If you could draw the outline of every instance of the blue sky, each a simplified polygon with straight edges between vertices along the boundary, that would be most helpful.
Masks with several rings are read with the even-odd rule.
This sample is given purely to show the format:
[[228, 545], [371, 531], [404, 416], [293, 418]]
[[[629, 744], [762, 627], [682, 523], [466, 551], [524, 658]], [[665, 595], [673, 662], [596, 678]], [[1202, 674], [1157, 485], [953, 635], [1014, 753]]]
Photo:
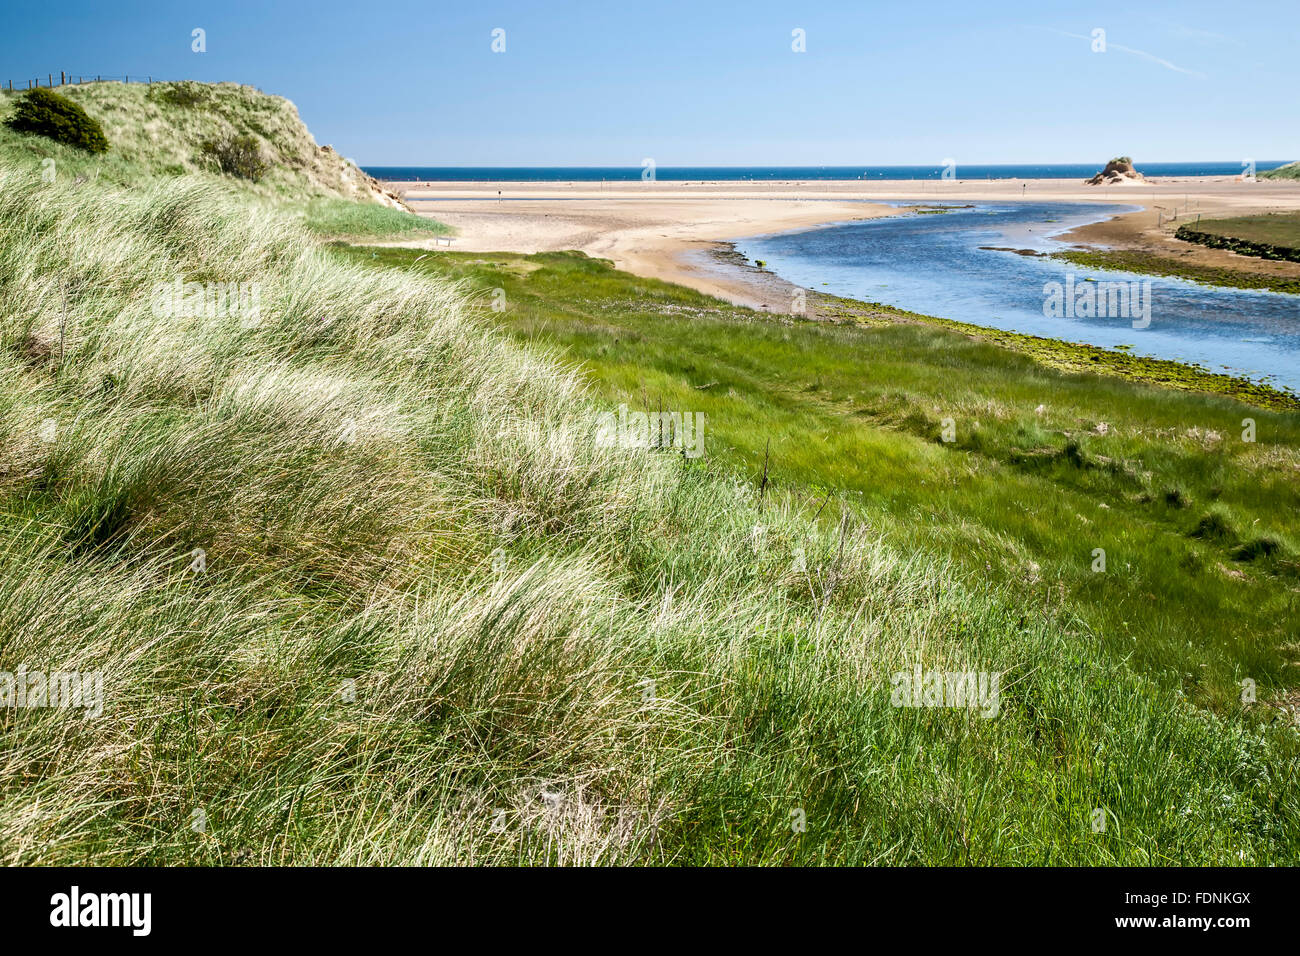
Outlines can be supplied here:
[[[65, 70], [247, 83], [294, 100], [317, 139], [364, 165], [637, 165], [647, 156], [661, 165], [845, 165], [1097, 161], [1122, 152], [1147, 161], [1300, 159], [1300, 98], [1296, 94], [1300, 3], [1005, 2], [1001, 3], [749, 2], [441, 2], [185, 3], [79, 2], [9, 5], [0, 42], [0, 83]], [[191, 30], [206, 30], [206, 53], [191, 52]], [[792, 52], [792, 30], [805, 30], [806, 53]], [[1105, 29], [1106, 52], [1093, 52], [1092, 30]], [[492, 30], [505, 30], [505, 53], [492, 52]]]

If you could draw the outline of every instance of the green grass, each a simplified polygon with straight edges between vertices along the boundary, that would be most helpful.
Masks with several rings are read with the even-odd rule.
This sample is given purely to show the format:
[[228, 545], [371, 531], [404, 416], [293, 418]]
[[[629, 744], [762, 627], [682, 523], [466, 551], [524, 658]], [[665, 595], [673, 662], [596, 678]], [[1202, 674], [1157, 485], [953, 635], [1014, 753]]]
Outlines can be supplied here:
[[1148, 252], [1131, 250], [1094, 250], [1088, 251], [1068, 250], [1053, 256], [1088, 268], [1106, 269], [1156, 275], [1181, 277], [1210, 285], [1250, 289], [1259, 289], [1289, 294], [1300, 294], [1300, 278], [1259, 274], [1235, 269], [1191, 263], [1180, 259]]
[[1248, 241], [1300, 248], [1300, 213], [1275, 213], [1200, 221], [1194, 224], [1198, 230], [1225, 236], [1244, 239]]
[[[931, 330], [899, 326], [876, 338], [878, 385], [836, 391], [851, 369], [854, 328], [799, 330], [573, 256], [473, 258], [327, 250], [293, 224], [194, 180], [119, 191], [0, 171], [1, 437], [6, 453], [0, 499], [0, 669], [104, 671], [103, 719], [51, 708], [0, 710], [6, 773], [0, 780], [0, 858], [7, 863], [108, 863], [1287, 864], [1300, 858], [1294, 731], [1267, 722], [1264, 708], [1210, 715], [1149, 666], [1079, 616], [1045, 564], [1038, 585], [946, 556], [960, 513], [942, 503], [986, 491], [1007, 516], [1033, 502], [1045, 536], [1061, 508], [999, 491], [1028, 472], [997, 461], [998, 448], [1017, 434], [980, 393], [992, 378], [994, 350]], [[640, 389], [708, 412], [707, 458], [607, 449], [590, 441], [594, 412]], [[1003, 672], [999, 716], [890, 706], [891, 675], [914, 666]], [[262, 283], [260, 322], [154, 314], [150, 291], [175, 277]], [[933, 442], [912, 399], [940, 371], [954, 384], [949, 407], [962, 423], [956, 448]], [[1235, 467], [1269, 481], [1289, 418], [1260, 411], [1261, 446], [1233, 453]], [[516, 336], [587, 347], [598, 367], [590, 393], [564, 364], [487, 326], [491, 317]], [[1259, 615], [1241, 620], [1238, 641], [1266, 693], [1272, 634], [1249, 635]], [[770, 429], [776, 485], [760, 492], [752, 471], [763, 440], [754, 425]], [[482, 278], [507, 289], [508, 311], [497, 316], [472, 304]], [[1018, 566], [1033, 553], [1008, 533], [980, 547]], [[1105, 469], [1060, 482], [1060, 496], [1083, 504]], [[1079, 429], [1069, 394], [1054, 397], [1050, 426]], [[1186, 395], [1150, 391], [1153, 416], [1188, 408]], [[1159, 524], [1160, 512], [1111, 495], [1138, 526]], [[1114, 568], [1136, 559], [1124, 542], [1089, 534], [1076, 544], [1112, 543]], [[1018, 358], [1028, 394], [1058, 380]], [[1133, 574], [1098, 580], [1126, 601]], [[1117, 413], [1138, 394], [1109, 382]], [[1168, 454], [1197, 457], [1195, 444], [1177, 439]], [[927, 342], [932, 362], [908, 369]], [[1260, 601], [1282, 591], [1249, 584]], [[801, 356], [777, 376], [771, 362]]]
[[[1093, 639], [1172, 690], [1225, 712], [1239, 709], [1239, 682], [1248, 676], [1277, 690], [1293, 686], [1296, 661], [1300, 541], [1293, 518], [1300, 504], [1300, 420], [1294, 410], [1259, 409], [1221, 397], [1137, 384], [1119, 378], [1062, 371], [959, 332], [915, 321], [897, 322], [883, 309], [871, 327], [771, 319], [679, 288], [635, 278], [573, 253], [533, 256], [421, 253], [387, 250], [354, 252], [363, 261], [442, 274], [482, 290], [502, 288], [510, 308], [494, 315], [502, 329], [522, 341], [559, 347], [607, 403], [703, 410], [712, 424], [712, 452], [751, 478], [759, 472], [769, 445], [773, 483], [809, 500], [842, 496], [861, 505], [865, 521], [901, 548], [921, 546], [943, 553], [967, 572], [1021, 592], [1027, 614], [1052, 606], [1077, 616]], [[1195, 533], [1199, 519], [1211, 509], [1227, 516], [1232, 531], [1215, 540]], [[1242, 546], [1265, 539], [1280, 543], [1270, 555]], [[1107, 551], [1107, 572], [1091, 570], [1096, 547]], [[943, 419], [953, 420], [956, 441], [941, 441]], [[1246, 418], [1255, 421], [1256, 442], [1242, 441]]]
[[1268, 214], [1199, 221], [1180, 226], [1176, 233], [1177, 238], [1217, 248], [1225, 248], [1241, 254], [1276, 260], [1300, 261], [1300, 213], [1274, 213]]
[[322, 199], [308, 203], [304, 214], [306, 228], [314, 234], [327, 237], [354, 238], [360, 237], [400, 239], [405, 238], [417, 238], [423, 235], [446, 235], [451, 230], [443, 224], [405, 211], [375, 204], [363, 204], [339, 199]]
[[1265, 179], [1300, 179], [1300, 162], [1292, 162], [1271, 170], [1265, 171], [1258, 173], [1258, 178]]
[[1290, 390], [1265, 384], [1240, 376], [1211, 371], [1203, 366], [1133, 354], [1122, 346], [1113, 349], [1043, 337], [913, 313], [885, 305], [862, 302], [814, 293], [818, 313], [834, 322], [872, 326], [895, 323], [921, 324], [931, 328], [951, 330], [1032, 358], [1041, 365], [1069, 373], [1084, 373], [1120, 377], [1132, 383], [1148, 384], [1234, 398], [1260, 407], [1300, 410], [1300, 396]]

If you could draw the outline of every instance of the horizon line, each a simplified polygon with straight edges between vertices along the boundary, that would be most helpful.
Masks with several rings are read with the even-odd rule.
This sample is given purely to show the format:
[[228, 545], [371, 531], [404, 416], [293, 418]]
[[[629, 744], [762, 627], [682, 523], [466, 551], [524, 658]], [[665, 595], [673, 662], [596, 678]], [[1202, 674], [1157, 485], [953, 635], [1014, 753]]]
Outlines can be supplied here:
[[[807, 164], [774, 163], [770, 164], [655, 164], [656, 169], [849, 169], [876, 168], [945, 168], [946, 163], [917, 163], [845, 164], [841, 163]], [[359, 165], [381, 168], [468, 169], [623, 169], [638, 170], [643, 168], [643, 164], [534, 164], [512, 163], [455, 163], [434, 165], [405, 163], [382, 163], [366, 162]], [[959, 162], [954, 165], [958, 168], [965, 166], [1054, 166], [1095, 165], [1097, 160], [1083, 161], [999, 162], [986, 161]], [[1197, 159], [1193, 160], [1143, 160], [1140, 164], [1159, 165], [1223, 164], [1228, 165], [1244, 163], [1239, 159]], [[1253, 160], [1257, 165], [1274, 163], [1287, 164], [1296, 160], [1271, 160]], [[1107, 161], [1100, 161], [1103, 167]]]

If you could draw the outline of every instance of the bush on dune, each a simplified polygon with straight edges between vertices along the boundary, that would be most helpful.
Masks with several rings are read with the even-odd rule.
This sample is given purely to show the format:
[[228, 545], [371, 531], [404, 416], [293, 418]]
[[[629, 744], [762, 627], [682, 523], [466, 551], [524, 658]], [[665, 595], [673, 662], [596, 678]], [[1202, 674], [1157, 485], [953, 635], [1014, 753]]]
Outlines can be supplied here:
[[200, 149], [204, 155], [212, 158], [223, 173], [253, 182], [257, 182], [265, 175], [271, 164], [264, 154], [261, 145], [255, 137], [246, 134], [242, 135], [232, 134], [216, 139], [205, 140]]
[[150, 84], [147, 96], [153, 101], [187, 109], [200, 109], [211, 103], [213, 97], [210, 86], [194, 81], [176, 81], [178, 82]]
[[99, 123], [91, 117], [76, 103], [47, 89], [35, 88], [26, 93], [5, 125], [16, 132], [35, 134], [92, 153], [104, 153], [109, 149], [109, 144]]

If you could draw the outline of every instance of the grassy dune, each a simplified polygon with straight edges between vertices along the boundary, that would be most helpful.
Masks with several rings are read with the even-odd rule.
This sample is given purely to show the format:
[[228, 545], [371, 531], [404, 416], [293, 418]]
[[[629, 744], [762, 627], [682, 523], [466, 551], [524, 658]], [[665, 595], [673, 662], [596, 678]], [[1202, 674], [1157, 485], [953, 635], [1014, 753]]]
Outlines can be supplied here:
[[[18, 134], [0, 125], [0, 151], [14, 158], [38, 162], [52, 157], [64, 175], [93, 177], [117, 185], [132, 185], [151, 178], [192, 175], [216, 180], [221, 176], [200, 148], [205, 141], [229, 134], [249, 135], [257, 139], [273, 164], [261, 183], [242, 183], [241, 192], [255, 196], [301, 198], [305, 195], [368, 199], [363, 176], [352, 164], [326, 147], [318, 147], [290, 101], [239, 84], [159, 83], [153, 84], [104, 82], [59, 87], [57, 92], [78, 104], [103, 126], [111, 147], [104, 156], [93, 156], [40, 137]], [[23, 94], [0, 93], [0, 119], [6, 117]]]
[[1276, 168], [1258, 173], [1258, 178], [1267, 179], [1300, 179], [1300, 162], [1292, 162]]
[[[272, 203], [287, 215], [301, 218], [314, 234], [331, 237], [405, 236], [448, 231], [443, 225], [379, 203], [368, 176], [331, 148], [318, 146], [291, 101], [234, 83], [206, 84], [185, 81], [148, 84], [107, 82], [59, 87], [57, 92], [78, 104], [103, 126], [111, 147], [105, 155], [95, 156], [42, 137], [16, 133], [2, 125], [22, 95], [0, 91], [0, 155], [20, 165], [40, 166], [57, 179], [127, 187], [196, 180], [222, 187], [233, 201]], [[222, 173], [203, 149], [204, 143], [231, 135], [251, 136], [270, 165], [260, 181], [237, 180]]]
[[[1295, 417], [1256, 408], [1259, 443], [1238, 447], [1240, 404], [1055, 372], [949, 332], [897, 324], [873, 330], [787, 325], [575, 256], [501, 257], [334, 248], [309, 231], [299, 206], [202, 172], [42, 182], [36, 148], [0, 148], [0, 671], [103, 671], [105, 709], [0, 708], [0, 861], [11, 864], [741, 863], [756, 864], [1295, 864], [1300, 857], [1296, 732], [1274, 707], [1233, 705], [1238, 674], [1258, 678], [1262, 702], [1289, 685], [1293, 641]], [[607, 447], [594, 440], [595, 415], [620, 401], [645, 406], [706, 412], [705, 456]], [[996, 717], [963, 708], [895, 707], [892, 676], [915, 668], [999, 673]], [[257, 284], [257, 315], [158, 309], [158, 288], [174, 281]], [[1085, 572], [1094, 546], [1109, 547], [1112, 574]], [[932, 427], [945, 416], [957, 421], [956, 442], [935, 441]], [[1279, 544], [1267, 554], [1231, 554], [1268, 536]], [[1211, 508], [1224, 512], [1197, 536], [1192, 519]], [[495, 288], [505, 289], [505, 312], [486, 308]], [[773, 484], [759, 477], [768, 437]], [[1162, 492], [1176, 482], [1186, 508]]]

